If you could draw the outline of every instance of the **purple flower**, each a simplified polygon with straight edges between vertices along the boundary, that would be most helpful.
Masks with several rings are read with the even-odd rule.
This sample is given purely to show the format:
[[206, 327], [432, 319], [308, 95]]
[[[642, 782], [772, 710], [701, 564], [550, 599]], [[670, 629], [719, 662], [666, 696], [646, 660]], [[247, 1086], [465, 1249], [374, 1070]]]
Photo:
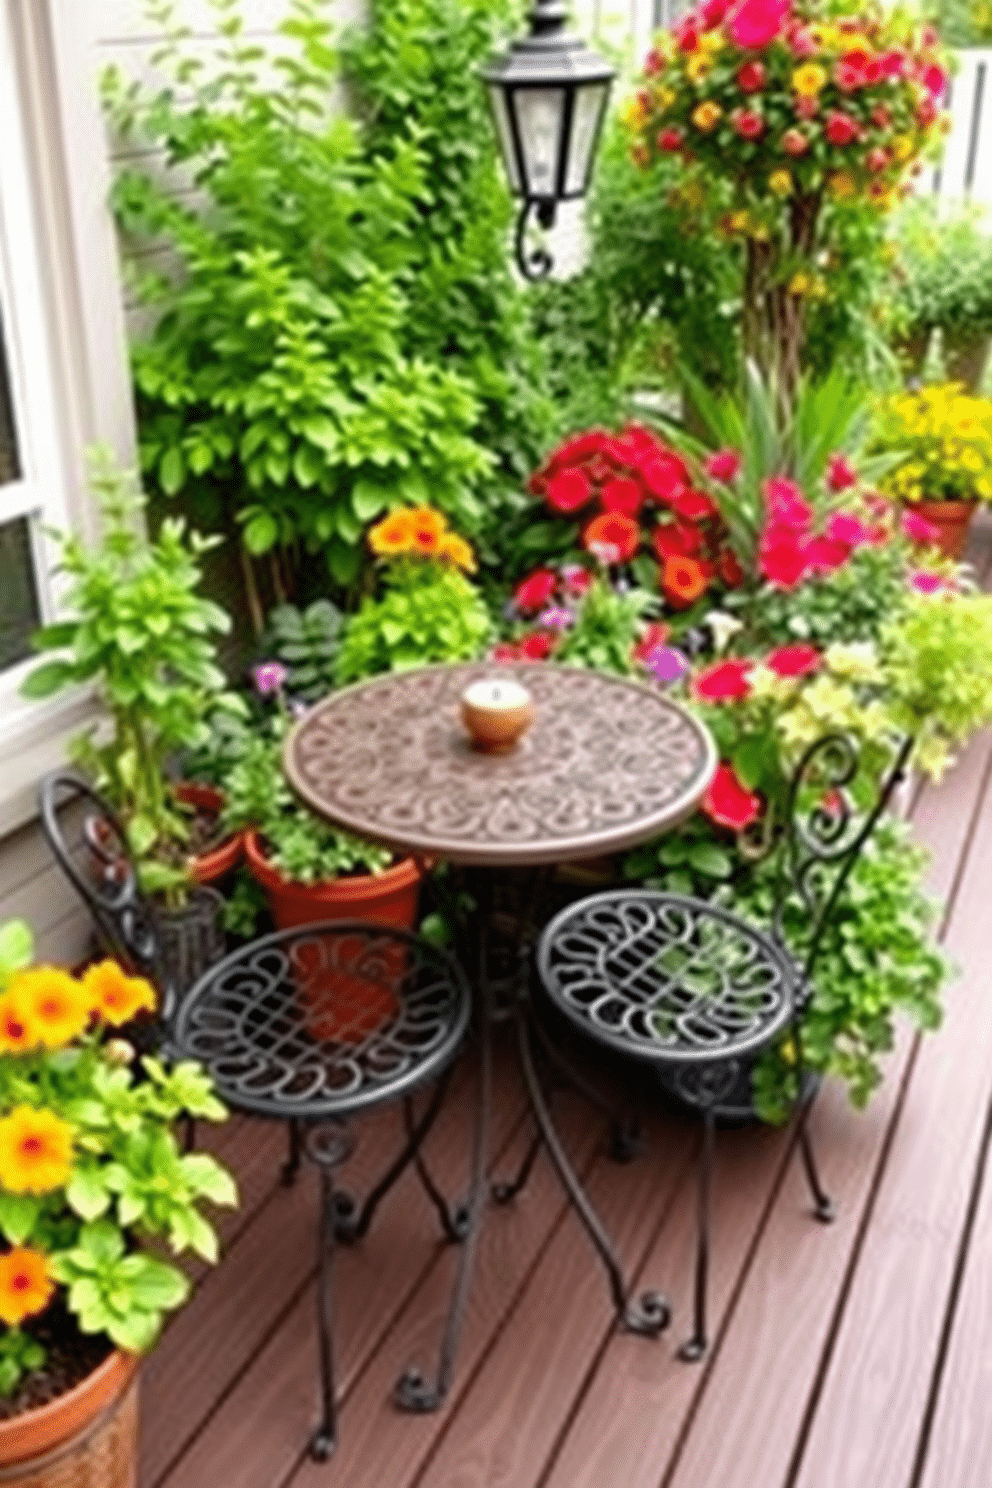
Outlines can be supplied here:
[[562, 606], [550, 606], [537, 616], [536, 624], [545, 628], [555, 630], [563, 630], [569, 628], [574, 622], [574, 617], [569, 609]]
[[652, 650], [644, 660], [647, 667], [659, 682], [670, 683], [677, 681], [689, 671], [690, 662], [683, 652], [676, 648], [667, 646], [660, 646]]
[[284, 684], [288, 675], [285, 667], [279, 662], [272, 661], [259, 664], [252, 669], [252, 675], [256, 689], [261, 696], [268, 696], [274, 693], [278, 693]]

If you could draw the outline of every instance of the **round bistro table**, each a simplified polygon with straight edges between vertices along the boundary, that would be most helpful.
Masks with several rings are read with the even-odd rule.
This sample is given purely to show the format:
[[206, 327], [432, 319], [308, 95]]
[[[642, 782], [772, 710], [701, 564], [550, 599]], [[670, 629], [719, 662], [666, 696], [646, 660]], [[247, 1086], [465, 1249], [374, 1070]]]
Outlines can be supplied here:
[[[484, 868], [523, 868], [594, 857], [627, 849], [673, 828], [696, 810], [717, 765], [714, 743], [701, 721], [656, 689], [597, 671], [544, 663], [482, 663], [436, 666], [378, 676], [335, 692], [310, 709], [287, 737], [283, 758], [287, 777], [302, 801], [334, 825], [413, 856]], [[525, 988], [513, 1007], [522, 1066], [539, 1135], [515, 1182], [495, 1185], [493, 1195], [505, 1201], [521, 1189], [540, 1141], [547, 1147], [565, 1188], [604, 1265], [617, 1317], [631, 1330], [654, 1337], [670, 1320], [669, 1304], [660, 1293], [648, 1292], [633, 1301], [615, 1247], [580, 1183], [554, 1127], [536, 1073], [530, 1036], [529, 1000]], [[534, 704], [534, 721], [510, 753], [489, 755], [473, 747], [461, 718], [461, 696], [471, 682], [481, 679], [515, 679], [527, 687]], [[491, 1007], [484, 973], [479, 988], [482, 997], [479, 1126], [485, 1148], [490, 1096], [488, 1037]], [[465, 1245], [473, 1248], [479, 1212], [469, 1213]]]

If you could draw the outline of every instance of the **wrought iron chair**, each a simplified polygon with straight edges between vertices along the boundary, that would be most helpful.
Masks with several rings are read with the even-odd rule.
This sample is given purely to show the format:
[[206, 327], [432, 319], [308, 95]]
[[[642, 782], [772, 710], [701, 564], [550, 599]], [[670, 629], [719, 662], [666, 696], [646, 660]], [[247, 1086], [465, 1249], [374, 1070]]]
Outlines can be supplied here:
[[[210, 1071], [220, 1098], [237, 1110], [288, 1122], [291, 1149], [282, 1180], [292, 1182], [304, 1151], [320, 1170], [321, 1188], [317, 1291], [322, 1422], [311, 1440], [311, 1455], [322, 1461], [335, 1449], [337, 1427], [331, 1331], [333, 1243], [364, 1236], [383, 1197], [412, 1162], [449, 1238], [463, 1245], [433, 1382], [408, 1369], [396, 1386], [396, 1403], [409, 1410], [435, 1410], [449, 1388], [467, 1294], [484, 1191], [483, 1177], [489, 1092], [488, 1046], [484, 1033], [468, 1202], [451, 1208], [433, 1181], [421, 1155], [421, 1146], [439, 1112], [453, 1060], [465, 1041], [472, 1007], [469, 986], [459, 964], [451, 956], [408, 931], [357, 921], [326, 922], [266, 935], [213, 962], [190, 986], [177, 986], [172, 965], [162, 956], [161, 917], [141, 892], [122, 824], [96, 791], [72, 773], [56, 772], [43, 782], [40, 799], [43, 830], [54, 854], [90, 909], [103, 944], [137, 971], [156, 981], [162, 998], [161, 1045], [164, 1057], [197, 1059]], [[334, 1183], [334, 1171], [355, 1149], [349, 1119], [392, 1100], [404, 1102], [405, 1144], [360, 1206]], [[435, 1088], [421, 1115], [415, 1115], [412, 1094], [430, 1083]]]
[[[846, 735], [830, 735], [812, 744], [799, 762], [790, 785], [778, 861], [778, 885], [772, 926], [766, 931], [722, 907], [694, 897], [645, 889], [613, 890], [588, 897], [562, 910], [543, 930], [537, 953], [538, 976], [554, 1007], [599, 1045], [644, 1063], [685, 1103], [701, 1112], [704, 1127], [699, 1176], [693, 1331], [679, 1352], [685, 1360], [698, 1361], [707, 1350], [706, 1305], [711, 1223], [711, 1181], [715, 1123], [728, 1097], [749, 1073], [759, 1053], [790, 1034], [795, 1057], [797, 1137], [818, 1220], [831, 1221], [835, 1210], [819, 1179], [806, 1124], [817, 1082], [804, 1079], [802, 1017], [814, 989], [811, 977], [827, 926], [854, 865], [905, 770], [913, 740], [903, 740], [869, 810], [856, 810], [849, 791], [859, 769], [858, 748]], [[790, 894], [798, 893], [810, 920], [804, 956], [798, 962], [784, 940], [783, 917]]]

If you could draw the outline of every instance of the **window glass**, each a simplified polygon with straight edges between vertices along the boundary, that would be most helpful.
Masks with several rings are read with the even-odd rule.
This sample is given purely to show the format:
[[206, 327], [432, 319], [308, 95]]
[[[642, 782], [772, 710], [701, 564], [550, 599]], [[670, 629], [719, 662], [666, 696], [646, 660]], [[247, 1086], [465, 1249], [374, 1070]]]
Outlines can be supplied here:
[[27, 517], [19, 517], [0, 524], [0, 669], [14, 665], [31, 654], [30, 637], [41, 621], [32, 550], [30, 527]]
[[2, 316], [0, 316], [0, 486], [18, 478], [20, 474], [16, 436], [14, 425], [8, 368]]

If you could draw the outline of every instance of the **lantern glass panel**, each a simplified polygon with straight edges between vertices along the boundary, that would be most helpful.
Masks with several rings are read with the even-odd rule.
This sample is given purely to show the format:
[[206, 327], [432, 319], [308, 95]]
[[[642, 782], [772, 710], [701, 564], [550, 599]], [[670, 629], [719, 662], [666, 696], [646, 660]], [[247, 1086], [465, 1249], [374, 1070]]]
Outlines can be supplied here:
[[495, 83], [489, 85], [488, 91], [493, 114], [496, 123], [503, 161], [512, 191], [520, 195], [521, 190], [521, 181], [519, 164], [504, 90], [501, 84]]
[[562, 146], [562, 129], [566, 89], [558, 87], [522, 88], [514, 90], [513, 100], [523, 148], [527, 195], [537, 198], [555, 198], [559, 195], [558, 181], [559, 159]]
[[578, 87], [574, 102], [570, 150], [565, 182], [565, 195], [569, 197], [583, 194], [587, 186], [600, 119], [606, 103], [609, 86], [609, 81], [600, 83], [591, 83]]

